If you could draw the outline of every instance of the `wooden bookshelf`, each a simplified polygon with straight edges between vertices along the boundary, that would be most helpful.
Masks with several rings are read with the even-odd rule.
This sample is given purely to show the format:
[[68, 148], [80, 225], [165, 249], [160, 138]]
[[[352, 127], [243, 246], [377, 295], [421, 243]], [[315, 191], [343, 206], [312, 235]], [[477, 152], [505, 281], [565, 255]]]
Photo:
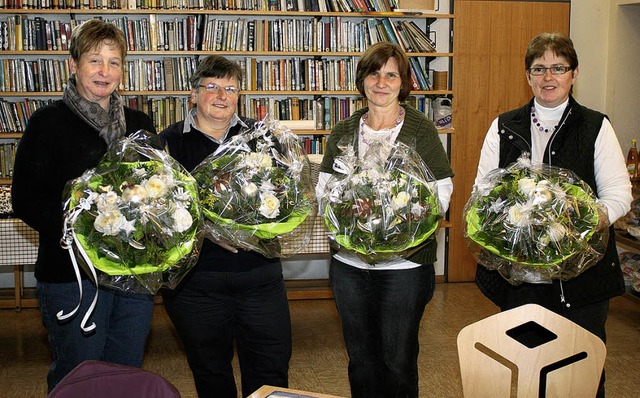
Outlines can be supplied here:
[[[7, 0], [4, 8], [0, 9], [0, 24], [19, 19], [21, 24], [38, 18], [43, 23], [73, 23], [97, 17], [116, 22], [134, 21], [149, 28], [148, 32], [133, 34], [133, 47], [129, 47], [126, 61], [163, 61], [167, 59], [196, 60], [213, 52], [202, 47], [189, 48], [188, 41], [183, 43], [183, 49], [154, 48], [144, 49], [144, 45], [160, 43], [156, 34], [161, 23], [196, 20], [198, 33], [202, 36], [206, 27], [205, 22], [213, 19], [227, 21], [245, 20], [259, 22], [267, 26], [274, 21], [290, 20], [293, 27], [299, 25], [297, 21], [305, 21], [313, 26], [322, 23], [327, 24], [329, 32], [322, 43], [338, 40], [352, 40], [351, 34], [343, 34], [338, 27], [368, 26], [366, 21], [376, 21], [392, 28], [403, 21], [414, 23], [429, 39], [434, 51], [406, 51], [409, 57], [418, 61], [425, 78], [434, 70], [447, 71], [450, 79], [445, 90], [433, 90], [423, 87], [410, 93], [424, 103], [425, 113], [429, 113], [431, 98], [442, 96], [451, 97], [453, 93], [451, 81], [453, 60], [452, 29], [455, 16], [451, 13], [453, 1], [448, 2], [441, 12], [426, 12], [396, 13], [388, 10], [380, 11], [331, 10], [329, 0], [324, 0], [329, 10], [300, 11], [286, 10], [249, 9], [224, 10], [218, 9], [189, 8], [184, 0], [136, 0], [105, 1], [106, 7], [83, 8], [78, 0], [78, 9], [37, 9], [11, 8], [16, 0]], [[344, 61], [354, 65], [363, 52], [347, 45], [331, 49], [321, 44], [300, 50], [290, 43], [289, 47], [276, 50], [257, 49], [253, 51], [241, 48], [215, 50], [216, 53], [241, 62], [249, 60], [270, 61], [299, 59], [324, 61], [328, 64]], [[17, 32], [9, 30], [11, 37], [4, 37], [0, 50], [0, 72], [6, 78], [5, 67], [13, 62], [20, 69], [30, 62], [59, 62], [59, 68], [64, 70], [64, 61], [68, 59], [68, 51], [62, 47], [62, 43], [47, 48], [25, 45], [23, 33], [22, 46], [6, 42]], [[118, 92], [127, 100], [148, 102], [139, 106], [151, 115], [159, 132], [172, 120], [160, 104], [154, 112], [153, 103], [166, 104], [176, 98], [189, 99], [188, 87], [180, 90], [152, 89], [131, 90], [123, 84]], [[338, 90], [328, 89], [324, 86], [300, 90], [262, 90], [243, 87], [240, 100], [269, 97], [278, 100], [295, 97], [315, 101], [330, 97], [336, 100], [361, 97], [354, 86]], [[0, 79], [0, 102], [22, 103], [26, 101], [48, 101], [62, 98], [62, 89], [29, 89], [20, 81], [16, 90], [9, 86], [14, 76], [7, 79]], [[327, 297], [327, 286], [291, 286], [290, 297]], [[314, 129], [305, 128], [293, 131], [302, 137], [327, 136], [333, 125], [322, 124]], [[447, 142], [446, 149], [453, 152], [455, 129], [446, 129], [438, 131]], [[0, 132], [0, 138], [21, 138], [21, 131]], [[174, 4], [173, 9], [152, 8], [149, 4]], [[355, 67], [352, 67], [346, 82], [355, 83]], [[291, 40], [299, 36], [290, 33], [280, 35]], [[333, 123], [342, 119], [333, 114], [328, 120]], [[60, 71], [59, 82], [66, 82], [66, 75]], [[188, 71], [179, 76], [187, 81], [190, 75]], [[245, 4], [244, 0], [234, 0], [239, 8]], [[0, 179], [1, 184], [11, 184], [11, 179]], [[211, 0], [211, 7], [222, 3], [218, 0]], [[367, 31], [362, 37], [371, 39], [372, 33]], [[157, 75], [153, 80], [165, 79], [167, 75]], [[346, 110], [344, 118], [357, 109]], [[247, 3], [268, 4], [266, 0]], [[444, 222], [443, 227], [448, 228], [452, 223]], [[243, 116], [256, 117], [244, 111]], [[312, 37], [318, 41], [319, 33]], [[102, 4], [97, 0], [91, 4]], [[277, 2], [278, 6], [288, 2]], [[135, 9], [128, 6], [135, 3]], [[163, 80], [165, 88], [168, 81]]]

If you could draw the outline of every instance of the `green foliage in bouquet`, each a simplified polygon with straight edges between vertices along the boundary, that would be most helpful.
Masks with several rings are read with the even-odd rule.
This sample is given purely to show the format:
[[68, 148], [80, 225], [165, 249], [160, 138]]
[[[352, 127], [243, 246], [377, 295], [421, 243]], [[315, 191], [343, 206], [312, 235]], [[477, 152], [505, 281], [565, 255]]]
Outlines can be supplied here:
[[604, 211], [587, 184], [576, 177], [571, 171], [550, 166], [537, 168], [523, 160], [506, 169], [498, 169], [489, 174], [480, 187], [475, 190], [465, 208], [466, 237], [497, 257], [485, 254], [480, 257], [480, 262], [490, 268], [501, 268], [504, 264], [498, 258], [523, 266], [545, 269], [546, 279], [558, 276], [563, 273], [574, 275], [588, 263], [593, 263], [594, 255], [590, 243], [599, 244], [602, 236], [593, 237], [609, 222], [603, 219]]
[[176, 264], [194, 249], [200, 216], [196, 182], [190, 175], [171, 168], [161, 161], [151, 160], [136, 162], [106, 162], [72, 182], [70, 189], [69, 209], [83, 209], [77, 214], [73, 226], [76, 238], [95, 268], [109, 275], [138, 275], [165, 271]]
[[314, 190], [311, 182], [310, 163], [295, 134], [275, 120], [266, 117], [245, 131], [233, 137], [200, 163], [191, 173], [197, 181], [207, 233], [216, 239], [220, 239], [242, 248], [259, 252], [268, 257], [280, 257], [302, 249], [311, 234], [312, 221], [317, 211]]
[[334, 235], [336, 242], [345, 248], [366, 255], [381, 253], [399, 253], [423, 242], [438, 228], [438, 222], [442, 217], [439, 212], [437, 195], [425, 183], [397, 170], [392, 170], [380, 175], [365, 171], [355, 173], [350, 184], [345, 184], [345, 190], [340, 193], [341, 200], [328, 203], [325, 212], [325, 223], [330, 233]]
[[301, 191], [295, 178], [290, 177], [285, 168], [278, 165], [267, 153], [251, 152], [241, 152], [219, 156], [212, 159], [193, 173], [198, 183], [203, 213], [211, 221], [247, 231], [253, 231], [253, 235], [263, 239], [271, 239], [277, 236], [291, 232], [306, 219], [310, 211], [312, 203]]
[[442, 216], [439, 205], [435, 179], [416, 151], [403, 143], [373, 142], [361, 160], [356, 154], [353, 143], [338, 143], [342, 149], [341, 155], [335, 157], [333, 167], [335, 172], [327, 182], [326, 190], [321, 199], [321, 205], [324, 209], [324, 221], [331, 239], [342, 248], [355, 252], [365, 261], [374, 263], [405, 256], [408, 250], [425, 242], [437, 229]]

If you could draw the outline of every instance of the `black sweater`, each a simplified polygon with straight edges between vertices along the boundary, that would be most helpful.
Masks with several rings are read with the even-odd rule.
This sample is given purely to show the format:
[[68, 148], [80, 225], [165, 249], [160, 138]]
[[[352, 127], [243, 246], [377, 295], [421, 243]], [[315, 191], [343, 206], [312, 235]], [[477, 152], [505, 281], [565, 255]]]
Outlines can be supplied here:
[[[20, 141], [16, 154], [12, 187], [12, 204], [15, 214], [31, 227], [39, 232], [39, 248], [35, 271], [35, 276], [39, 281], [51, 283], [74, 282], [76, 279], [68, 251], [62, 249], [60, 242], [63, 228], [63, 191], [67, 182], [82, 175], [86, 170], [96, 166], [106, 152], [108, 146], [96, 130], [72, 112], [63, 102], [59, 100], [34, 112]], [[150, 118], [142, 112], [125, 107], [127, 136], [141, 129], [155, 133], [155, 129]]]

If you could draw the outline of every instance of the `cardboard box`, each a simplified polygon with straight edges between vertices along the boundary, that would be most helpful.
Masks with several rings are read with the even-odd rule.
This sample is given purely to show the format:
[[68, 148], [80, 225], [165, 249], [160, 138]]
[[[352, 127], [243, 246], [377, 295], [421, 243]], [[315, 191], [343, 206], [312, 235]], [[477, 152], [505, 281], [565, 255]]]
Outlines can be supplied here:
[[398, 7], [393, 11], [402, 12], [435, 12], [435, 0], [398, 0]]

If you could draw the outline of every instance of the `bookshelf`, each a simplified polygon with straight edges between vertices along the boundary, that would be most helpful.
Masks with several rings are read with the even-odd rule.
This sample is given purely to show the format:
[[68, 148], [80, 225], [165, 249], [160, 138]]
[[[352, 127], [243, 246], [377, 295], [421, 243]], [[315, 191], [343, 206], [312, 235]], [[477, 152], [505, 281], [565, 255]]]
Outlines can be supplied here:
[[[396, 13], [388, 11], [355, 11], [354, 1], [321, 0], [317, 11], [295, 11], [305, 6], [305, 1], [189, 1], [110, 1], [92, 0], [76, 7], [56, 8], [50, 0], [4, 0], [4, 7], [0, 9], [0, 84], [4, 121], [14, 119], [20, 123], [3, 123], [2, 133], [19, 134], [28, 119], [29, 111], [45, 104], [47, 99], [60, 98], [63, 84], [68, 77], [67, 43], [72, 28], [81, 21], [98, 16], [119, 25], [128, 39], [129, 49], [120, 93], [131, 99], [130, 104], [153, 115], [159, 131], [176, 120], [180, 120], [188, 108], [188, 80], [200, 57], [215, 52], [238, 61], [245, 69], [240, 110], [244, 115], [261, 118], [266, 110], [257, 108], [261, 98], [272, 116], [277, 112], [276, 117], [294, 117], [294, 128], [301, 134], [327, 135], [334, 124], [362, 105], [355, 87], [355, 69], [359, 56], [369, 43], [378, 40], [401, 41], [418, 72], [415, 94], [428, 103], [429, 97], [452, 94], [451, 90], [431, 90], [432, 63], [440, 62], [438, 69], [450, 70], [452, 56], [449, 32], [453, 15], [444, 13]], [[294, 116], [286, 105], [292, 100], [307, 102]], [[438, 35], [431, 27], [435, 24], [444, 25], [445, 33]], [[420, 36], [415, 29], [430, 40], [421, 42], [412, 38]], [[326, 117], [315, 115], [318, 111], [332, 113]], [[230, 9], [244, 6], [258, 9]], [[296, 116], [310, 123], [297, 122]], [[172, 109], [175, 115], [166, 115]]]
[[[176, 121], [181, 120], [189, 109], [189, 88], [187, 83], [199, 59], [213, 52], [235, 60], [243, 66], [245, 73], [239, 107], [240, 114], [260, 118], [266, 113], [275, 115], [303, 139], [314, 141], [319, 148], [335, 123], [365, 104], [355, 88], [355, 67], [360, 56], [371, 40], [394, 40], [375, 36], [416, 27], [429, 38], [430, 48], [419, 48], [413, 37], [419, 37], [418, 32], [399, 37], [412, 47], [406, 49], [415, 67], [421, 69], [425, 80], [417, 80], [411, 99], [428, 114], [432, 98], [452, 95], [451, 79], [453, 62], [452, 33], [454, 15], [450, 13], [453, 1], [438, 1], [438, 11], [402, 13], [392, 12], [388, 0], [29, 0], [0, 0], [0, 143], [17, 143], [31, 113], [36, 109], [62, 97], [63, 84], [68, 79], [68, 53], [66, 45], [74, 24], [96, 17], [115, 22], [125, 32], [129, 45], [123, 81], [119, 90], [131, 107], [143, 110], [151, 115], [158, 131]], [[328, 297], [325, 275], [313, 275], [310, 280], [321, 281], [304, 287], [304, 296]], [[447, 72], [449, 77], [444, 88], [433, 90], [433, 71]], [[450, 153], [453, 129], [443, 129], [440, 136]], [[0, 185], [11, 184], [9, 173], [0, 178]], [[437, 255], [446, 262], [446, 243]], [[451, 224], [445, 221], [442, 235]], [[439, 242], [446, 242], [446, 238], [440, 235]], [[440, 265], [439, 276], [445, 267]]]

